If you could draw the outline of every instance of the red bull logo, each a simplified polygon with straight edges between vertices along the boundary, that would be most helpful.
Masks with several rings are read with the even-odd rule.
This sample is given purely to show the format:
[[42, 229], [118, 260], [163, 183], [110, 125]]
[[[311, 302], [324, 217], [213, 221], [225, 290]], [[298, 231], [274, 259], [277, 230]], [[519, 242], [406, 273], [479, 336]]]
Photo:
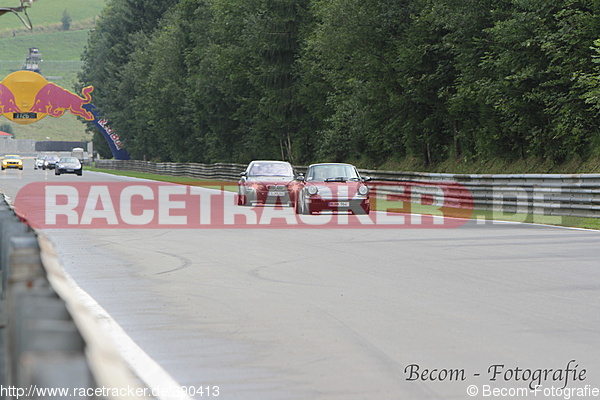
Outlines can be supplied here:
[[123, 144], [120, 139], [119, 135], [115, 133], [113, 129], [108, 126], [108, 122], [105, 118], [101, 118], [103, 119], [98, 120], [98, 125], [100, 125], [106, 132], [110, 139], [114, 144], [117, 150], [121, 150], [123, 148]]
[[99, 110], [91, 103], [92, 98], [93, 86], [89, 86], [82, 89], [82, 97], [46, 80], [42, 75], [31, 71], [17, 71], [7, 76], [0, 84], [0, 115], [14, 122], [21, 124], [30, 124], [38, 121], [48, 115], [57, 118], [63, 116], [67, 110], [72, 114], [94, 123], [106, 139], [115, 159], [126, 160], [130, 158], [119, 137], [107, 124], [107, 120], [101, 117]]
[[67, 109], [74, 115], [79, 116], [89, 121], [94, 119], [93, 115], [82, 107], [91, 102], [91, 97], [90, 93], [94, 90], [92, 86], [87, 87], [83, 89], [84, 99], [53, 83], [49, 83], [37, 93], [33, 106], [28, 112], [32, 112], [51, 115], [53, 117], [61, 117]]
[[15, 97], [11, 90], [7, 88], [4, 84], [0, 83], [0, 110], [2, 114], [20, 112], [19, 108], [16, 105]]
[[83, 89], [81, 97], [53, 83], [48, 82], [44, 77], [37, 73], [29, 71], [17, 71], [7, 76], [0, 84], [0, 110], [3, 116], [14, 122], [22, 124], [31, 124], [49, 115], [53, 117], [61, 117], [67, 110], [73, 114], [93, 122], [94, 116], [83, 107], [91, 102], [91, 93], [94, 87], [90, 86]]

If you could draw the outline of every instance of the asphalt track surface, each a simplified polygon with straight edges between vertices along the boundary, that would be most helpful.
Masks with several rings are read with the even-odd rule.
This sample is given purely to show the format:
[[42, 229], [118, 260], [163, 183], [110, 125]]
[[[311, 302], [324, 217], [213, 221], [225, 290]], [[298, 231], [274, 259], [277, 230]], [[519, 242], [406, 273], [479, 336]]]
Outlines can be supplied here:
[[[182, 386], [219, 387], [219, 399], [444, 399], [533, 397], [542, 398], [566, 398], [550, 388], [600, 388], [600, 232], [521, 224], [470, 222], [457, 229], [239, 229], [150, 229], [48, 230], [66, 269], [79, 286], [101, 305], [136, 344]], [[13, 199], [21, 186], [33, 181], [121, 181], [125, 179], [95, 172], [57, 177], [50, 171], [34, 171], [27, 159], [24, 171], [9, 170], [0, 172], [0, 189]], [[553, 369], [539, 381], [548, 392], [530, 392], [542, 370]]]

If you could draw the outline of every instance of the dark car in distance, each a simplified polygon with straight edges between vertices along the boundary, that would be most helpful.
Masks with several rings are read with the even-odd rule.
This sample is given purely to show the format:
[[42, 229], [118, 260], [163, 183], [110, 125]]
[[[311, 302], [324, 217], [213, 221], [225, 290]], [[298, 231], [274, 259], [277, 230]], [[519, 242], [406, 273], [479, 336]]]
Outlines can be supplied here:
[[56, 163], [55, 170], [55, 175], [58, 175], [67, 173], [71, 173], [76, 174], [80, 176], [82, 175], [82, 165], [79, 160], [75, 157], [63, 157]]
[[56, 164], [60, 159], [60, 157], [51, 155], [50, 155], [46, 157], [42, 166], [43, 171], [44, 170], [49, 169], [54, 169], [56, 165]]
[[319, 213], [323, 211], [344, 212], [360, 215], [369, 214], [370, 206], [369, 189], [365, 183], [371, 178], [362, 178], [354, 165], [340, 163], [310, 164], [305, 175], [298, 178], [302, 185], [296, 196], [295, 208], [296, 214], [308, 214]]
[[269, 204], [293, 205], [294, 200], [289, 194], [294, 190], [290, 187], [296, 185], [294, 170], [289, 162], [279, 161], [257, 161], [251, 162], [243, 173], [241, 173], [241, 178], [238, 184], [238, 205]]

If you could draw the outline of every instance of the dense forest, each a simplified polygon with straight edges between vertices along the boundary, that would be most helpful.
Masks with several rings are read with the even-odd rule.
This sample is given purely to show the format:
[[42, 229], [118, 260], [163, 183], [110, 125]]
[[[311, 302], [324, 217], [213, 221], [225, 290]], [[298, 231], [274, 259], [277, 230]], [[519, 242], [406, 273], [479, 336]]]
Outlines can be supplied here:
[[516, 158], [536, 157], [561, 163], [573, 156], [586, 157], [600, 154], [600, 1], [588, 0], [109, 0], [83, 53], [84, 68], [79, 78], [81, 86], [94, 85], [94, 104], [103, 110], [133, 158], [161, 161], [192, 162], [247, 162], [252, 159], [286, 159], [298, 165], [316, 161], [357, 161], [374, 167], [391, 158], [415, 157], [428, 166], [451, 158], [472, 160], [494, 157]]

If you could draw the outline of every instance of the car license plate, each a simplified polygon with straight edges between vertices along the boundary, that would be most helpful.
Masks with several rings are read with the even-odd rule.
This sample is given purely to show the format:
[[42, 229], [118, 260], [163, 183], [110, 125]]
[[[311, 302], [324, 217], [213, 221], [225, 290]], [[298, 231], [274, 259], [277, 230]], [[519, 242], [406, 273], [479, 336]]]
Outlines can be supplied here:
[[281, 191], [275, 191], [273, 192], [269, 192], [268, 195], [271, 196], [285, 196], [285, 192]]
[[329, 202], [329, 206], [332, 207], [349, 207], [349, 202]]
[[68, 169], [65, 171], [70, 172], [74, 172], [74, 170], [72, 169]]

